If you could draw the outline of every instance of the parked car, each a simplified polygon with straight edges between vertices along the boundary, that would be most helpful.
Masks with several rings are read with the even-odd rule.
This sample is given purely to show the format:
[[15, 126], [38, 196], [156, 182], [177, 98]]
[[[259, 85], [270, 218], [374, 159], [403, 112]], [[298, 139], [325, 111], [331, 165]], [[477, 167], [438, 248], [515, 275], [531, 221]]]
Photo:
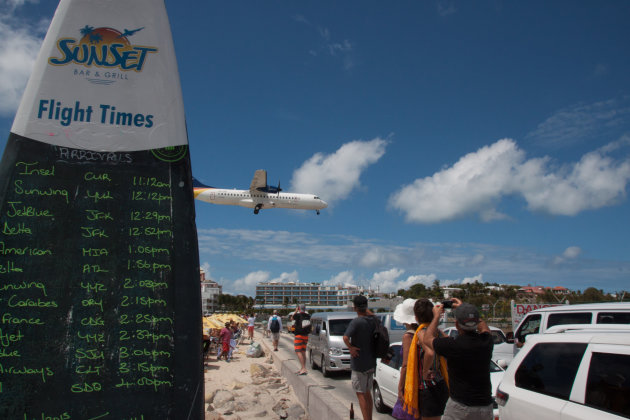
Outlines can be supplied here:
[[550, 328], [543, 334], [530, 336], [507, 370], [497, 392], [497, 398], [501, 420], [531, 419], [534, 415], [537, 420], [555, 419], [582, 420], [590, 419], [607, 420], [630, 418], [630, 326], [622, 325], [561, 325]]
[[320, 368], [324, 377], [328, 377], [332, 371], [350, 371], [350, 352], [343, 340], [343, 336], [351, 320], [357, 316], [356, 312], [326, 312], [324, 313], [315, 313], [311, 315], [311, 332], [308, 339], [307, 350], [311, 368], [314, 369]]
[[[398, 385], [400, 378], [400, 370], [402, 363], [402, 342], [397, 342], [390, 345], [390, 350], [394, 356], [388, 363], [383, 363], [381, 359], [377, 359], [377, 366], [375, 372], [373, 386], [373, 398], [375, 409], [379, 412], [385, 412], [389, 406], [390, 409], [396, 404], [398, 393]], [[492, 386], [492, 395], [494, 399], [499, 384], [501, 381], [505, 372], [502, 368], [492, 360], [489, 367]], [[498, 408], [496, 402], [494, 405], [494, 419], [498, 418]]]
[[376, 313], [375, 315], [381, 322], [385, 326], [388, 331], [389, 339], [390, 343], [397, 342], [401, 341], [406, 329], [405, 329], [404, 325], [398, 322], [393, 319], [393, 311], [388, 313]]
[[515, 331], [514, 336], [516, 344], [514, 351], [516, 353], [520, 347], [525, 343], [526, 337], [532, 334], [539, 334], [544, 333], [547, 329], [557, 325], [584, 324], [630, 324], [630, 302], [610, 302], [605, 303], [565, 305], [542, 308], [529, 312], [521, 321]]
[[[501, 329], [493, 326], [489, 326], [493, 337], [494, 345], [492, 360], [504, 368], [510, 364], [513, 358], [514, 352], [513, 348], [514, 344], [509, 342], [504, 333]], [[448, 336], [453, 338], [457, 337], [458, 333], [457, 329], [454, 327], [449, 327], [444, 329], [444, 333]]]

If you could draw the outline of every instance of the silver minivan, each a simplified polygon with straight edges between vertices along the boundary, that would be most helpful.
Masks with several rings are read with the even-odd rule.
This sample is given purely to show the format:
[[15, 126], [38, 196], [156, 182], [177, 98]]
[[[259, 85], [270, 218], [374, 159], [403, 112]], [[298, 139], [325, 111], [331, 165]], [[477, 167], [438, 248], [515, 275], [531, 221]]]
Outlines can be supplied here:
[[327, 377], [332, 371], [350, 371], [350, 352], [343, 341], [343, 336], [351, 320], [358, 315], [354, 312], [323, 312], [311, 314], [311, 332], [308, 339], [307, 350], [311, 368], [314, 369], [320, 368], [322, 372], [323, 376]]

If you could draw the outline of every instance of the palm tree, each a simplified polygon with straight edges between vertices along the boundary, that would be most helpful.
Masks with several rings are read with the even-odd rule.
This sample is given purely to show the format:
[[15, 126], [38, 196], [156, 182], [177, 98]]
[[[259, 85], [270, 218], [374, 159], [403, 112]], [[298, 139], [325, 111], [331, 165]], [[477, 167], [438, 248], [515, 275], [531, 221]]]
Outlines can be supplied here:
[[85, 36], [86, 35], [90, 35], [94, 29], [95, 28], [88, 25], [84, 25], [86, 26], [80, 29], [80, 33]]

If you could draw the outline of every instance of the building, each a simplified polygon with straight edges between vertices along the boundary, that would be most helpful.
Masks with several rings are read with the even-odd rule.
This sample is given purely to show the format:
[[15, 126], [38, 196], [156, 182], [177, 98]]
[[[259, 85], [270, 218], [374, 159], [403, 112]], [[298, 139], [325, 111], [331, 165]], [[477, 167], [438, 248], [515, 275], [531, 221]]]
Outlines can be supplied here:
[[218, 298], [222, 293], [222, 286], [216, 282], [211, 280], [206, 280], [204, 271], [200, 268], [201, 297], [202, 301], [202, 313], [205, 314], [216, 312], [218, 308]]
[[297, 304], [304, 304], [308, 306], [329, 307], [347, 307], [348, 302], [358, 295], [365, 292], [362, 287], [337, 285], [333, 286], [328, 285], [326, 286], [316, 283], [282, 282], [263, 282], [256, 285], [256, 304], [261, 307], [290, 307]]

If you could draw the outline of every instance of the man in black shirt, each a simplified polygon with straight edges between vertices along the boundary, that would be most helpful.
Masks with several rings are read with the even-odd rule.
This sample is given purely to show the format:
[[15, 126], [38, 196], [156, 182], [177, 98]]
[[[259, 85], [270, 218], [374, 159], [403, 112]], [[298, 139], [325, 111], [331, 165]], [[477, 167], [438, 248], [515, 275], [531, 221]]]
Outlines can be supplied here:
[[484, 321], [480, 319], [477, 308], [458, 299], [453, 299], [453, 304], [456, 326], [459, 334], [456, 338], [448, 337], [442, 337], [434, 338], [440, 318], [444, 310], [443, 305], [435, 305], [433, 309], [434, 317], [425, 334], [425, 344], [432, 349], [439, 355], [447, 358], [450, 397], [447, 403], [442, 420], [492, 420], [493, 411], [490, 376], [489, 368], [493, 350], [493, 339], [489, 329]]
[[350, 322], [344, 334], [343, 339], [351, 354], [351, 378], [352, 386], [356, 393], [364, 420], [372, 420], [372, 412], [373, 402], [371, 394], [373, 378], [376, 365], [376, 356], [374, 352], [374, 332], [377, 322], [371, 311], [368, 310], [368, 299], [364, 296], [360, 295], [353, 298], [353, 306], [358, 316]]

